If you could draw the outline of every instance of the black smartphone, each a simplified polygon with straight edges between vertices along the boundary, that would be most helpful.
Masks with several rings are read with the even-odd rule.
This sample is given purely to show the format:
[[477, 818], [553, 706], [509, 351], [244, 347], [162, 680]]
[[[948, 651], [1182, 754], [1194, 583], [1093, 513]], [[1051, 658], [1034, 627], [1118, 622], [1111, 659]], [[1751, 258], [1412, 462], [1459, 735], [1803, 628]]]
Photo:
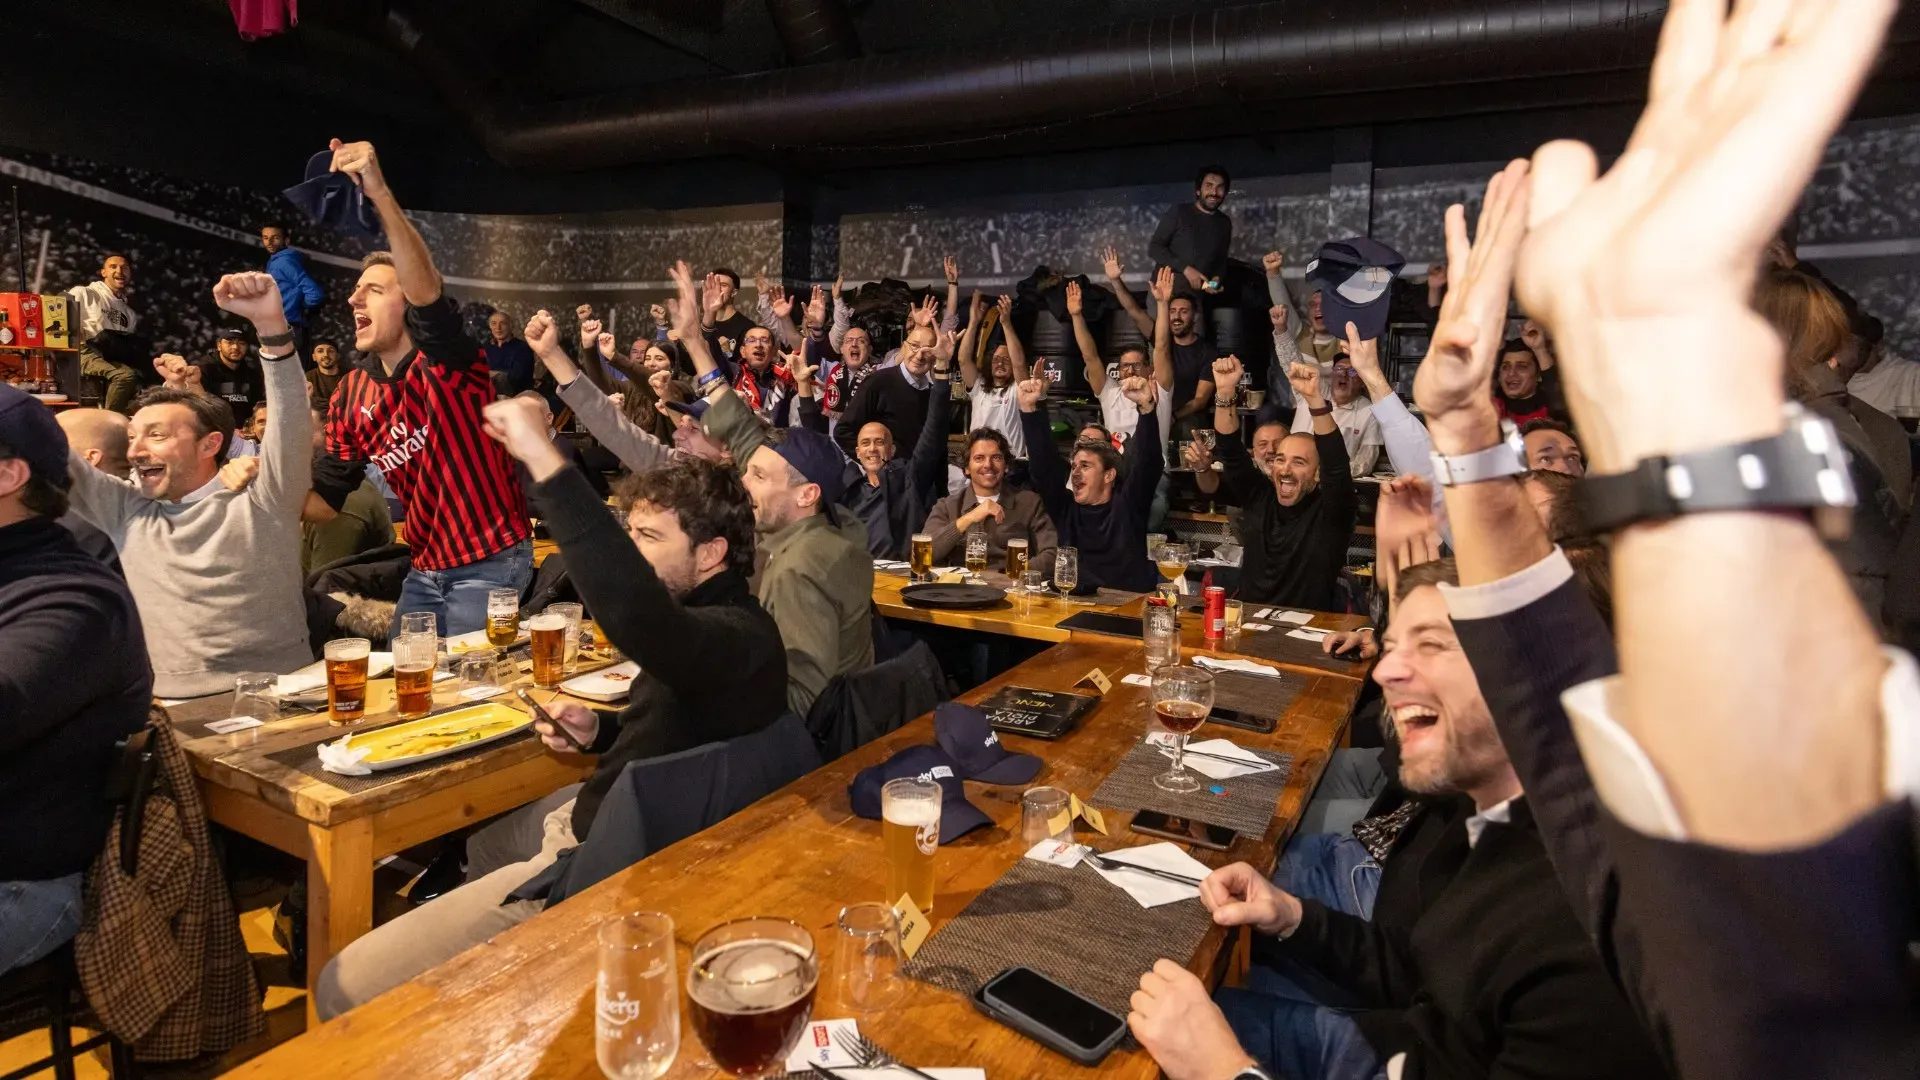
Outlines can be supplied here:
[[1191, 844], [1213, 850], [1228, 850], [1236, 834], [1233, 829], [1150, 810], [1143, 810], [1135, 813], [1130, 826], [1133, 831]]
[[1127, 1032], [1125, 1019], [1035, 970], [1023, 966], [1006, 969], [987, 981], [974, 998], [983, 1012], [1069, 1058], [1086, 1065], [1097, 1065]]
[[579, 753], [590, 753], [568, 729], [553, 718], [528, 692], [525, 688], [516, 688], [515, 693], [528, 707], [536, 723], [544, 724], [557, 732]]
[[1272, 733], [1276, 726], [1276, 718], [1216, 705], [1209, 713], [1206, 722], [1262, 733]]

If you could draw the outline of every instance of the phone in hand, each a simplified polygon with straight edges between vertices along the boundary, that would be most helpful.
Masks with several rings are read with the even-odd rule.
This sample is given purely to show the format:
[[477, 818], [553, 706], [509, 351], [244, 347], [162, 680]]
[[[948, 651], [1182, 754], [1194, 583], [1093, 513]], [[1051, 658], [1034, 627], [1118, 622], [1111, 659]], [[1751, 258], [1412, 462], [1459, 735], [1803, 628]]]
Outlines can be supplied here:
[[559, 722], [527, 692], [524, 687], [514, 691], [523, 703], [527, 705], [537, 725], [543, 724], [557, 732], [579, 753], [590, 753], [570, 730]]
[[976, 1007], [987, 1015], [1032, 1038], [1051, 1049], [1085, 1065], [1097, 1065], [1127, 1032], [1126, 1020], [1036, 970], [1024, 966], [1008, 968], [991, 978], [974, 996]]
[[1277, 718], [1217, 705], [1212, 708], [1207, 717], [1206, 722], [1262, 733], [1271, 734], [1275, 729]]
[[1225, 851], [1229, 848], [1236, 834], [1232, 829], [1151, 810], [1143, 810], [1135, 813], [1130, 826], [1133, 831], [1143, 834], [1165, 838], [1213, 850]]

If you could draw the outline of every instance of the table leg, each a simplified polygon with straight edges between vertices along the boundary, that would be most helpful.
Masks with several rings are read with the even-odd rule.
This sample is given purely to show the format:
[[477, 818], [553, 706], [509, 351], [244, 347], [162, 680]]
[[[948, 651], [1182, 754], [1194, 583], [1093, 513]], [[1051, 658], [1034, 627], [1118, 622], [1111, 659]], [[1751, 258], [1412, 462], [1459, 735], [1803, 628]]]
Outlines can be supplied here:
[[312, 853], [308, 866], [307, 1017], [310, 1028], [316, 1024], [312, 991], [325, 964], [345, 946], [371, 930], [373, 894], [373, 831], [371, 819], [362, 817], [331, 827], [309, 824], [308, 830]]

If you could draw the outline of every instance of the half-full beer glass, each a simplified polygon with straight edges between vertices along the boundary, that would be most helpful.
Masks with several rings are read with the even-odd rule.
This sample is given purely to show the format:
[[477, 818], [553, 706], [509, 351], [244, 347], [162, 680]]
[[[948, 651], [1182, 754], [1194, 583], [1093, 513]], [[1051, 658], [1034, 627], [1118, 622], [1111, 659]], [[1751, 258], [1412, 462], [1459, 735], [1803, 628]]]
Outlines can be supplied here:
[[329, 719], [331, 724], [340, 725], [361, 719], [364, 715], [366, 704], [370, 640], [362, 638], [346, 638], [326, 642], [323, 649], [328, 681]]
[[519, 629], [519, 591], [511, 588], [490, 589], [488, 596], [486, 634], [488, 643], [496, 647], [507, 647], [516, 643]]
[[400, 634], [393, 642], [396, 704], [398, 714], [406, 719], [426, 716], [432, 709], [433, 683], [437, 660], [437, 638], [431, 631]]
[[726, 923], [707, 931], [693, 947], [687, 985], [693, 1028], [715, 1065], [734, 1076], [777, 1075], [784, 1072], [784, 1060], [809, 1022], [818, 979], [818, 958], [810, 932], [788, 920], [772, 918], [748, 918]]
[[547, 611], [528, 619], [526, 626], [530, 633], [530, 647], [535, 685], [544, 689], [555, 689], [564, 677], [567, 628], [567, 621], [562, 615]]
[[895, 903], [903, 893], [926, 915], [931, 916], [934, 908], [934, 855], [938, 845], [941, 815], [941, 787], [934, 780], [905, 777], [889, 781], [882, 789], [883, 842], [887, 860], [887, 903]]

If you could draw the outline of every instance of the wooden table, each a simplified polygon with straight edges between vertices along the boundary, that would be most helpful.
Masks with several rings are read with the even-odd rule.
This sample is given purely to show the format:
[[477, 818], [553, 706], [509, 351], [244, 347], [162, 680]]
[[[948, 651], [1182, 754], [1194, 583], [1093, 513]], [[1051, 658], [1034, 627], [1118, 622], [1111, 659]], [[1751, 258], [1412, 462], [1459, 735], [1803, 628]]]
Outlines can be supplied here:
[[[350, 728], [331, 726], [325, 712], [292, 716], [237, 733], [186, 739], [182, 744], [199, 778], [211, 820], [308, 862], [307, 984], [310, 989], [330, 957], [372, 928], [375, 862], [380, 858], [526, 804], [582, 779], [592, 766], [587, 757], [554, 755], [533, 738], [512, 740], [407, 775], [396, 782], [369, 791], [347, 792], [268, 756], [293, 747], [307, 747], [396, 721], [393, 679], [369, 680], [367, 717]], [[435, 709], [463, 703], [452, 680], [435, 684]], [[510, 685], [531, 686], [530, 675]], [[495, 699], [518, 708], [515, 698]]]
[[[636, 910], [666, 911], [675, 921], [683, 979], [692, 942], [711, 925], [736, 917], [773, 914], [796, 919], [812, 932], [823, 953], [823, 986], [816, 1016], [850, 1015], [829, 989], [837, 912], [847, 903], [880, 899], [886, 872], [878, 822], [854, 817], [845, 791], [853, 774], [904, 747], [932, 742], [931, 717], [922, 717], [529, 921], [233, 1071], [235, 1077], [471, 1077], [598, 1078], [593, 1035], [596, 925], [609, 916]], [[1048, 766], [1035, 781], [1089, 794], [1148, 725], [1146, 690], [1120, 683], [1119, 675], [1143, 669], [1140, 644], [1101, 637], [1062, 643], [966, 696], [975, 701], [1005, 683], [1064, 690], [1095, 665], [1114, 675], [1114, 689], [1074, 732], [1053, 743], [1009, 736], [1009, 746], [1045, 757]], [[917, 1065], [981, 1065], [993, 1079], [1094, 1074], [979, 1015], [959, 994], [911, 981], [903, 1004], [864, 1025], [880, 1042]], [[1292, 772], [1275, 816], [1261, 840], [1240, 838], [1229, 853], [1193, 852], [1213, 866], [1242, 858], [1269, 873], [1347, 720], [1361, 683], [1339, 675], [1314, 672], [1271, 736], [1232, 733], [1243, 744], [1294, 753]], [[1020, 837], [1020, 787], [968, 783], [968, 796], [994, 823], [942, 848], [936, 859], [936, 929], [1009, 868], [1025, 852]], [[1234, 937], [1215, 926], [1186, 963], [1205, 978], [1218, 979]], [[1109, 1055], [1098, 1075], [1148, 1078], [1159, 1071], [1144, 1051]], [[672, 1077], [710, 1076], [693, 1065], [703, 1054], [683, 1011], [682, 1043]], [[1080, 836], [1107, 848], [1146, 840], [1127, 831], [1130, 814], [1109, 811], [1110, 842], [1081, 827]]]

